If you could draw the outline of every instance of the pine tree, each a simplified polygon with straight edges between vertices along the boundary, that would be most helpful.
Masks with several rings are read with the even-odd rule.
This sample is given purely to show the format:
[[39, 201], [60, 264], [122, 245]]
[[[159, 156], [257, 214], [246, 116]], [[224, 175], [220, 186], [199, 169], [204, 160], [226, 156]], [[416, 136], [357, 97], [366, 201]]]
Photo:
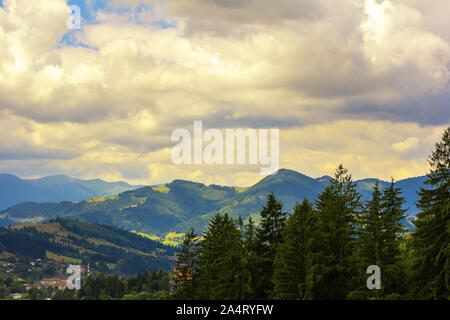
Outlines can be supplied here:
[[274, 194], [270, 193], [267, 199], [267, 203], [260, 213], [261, 219], [260, 227], [257, 231], [257, 239], [258, 245], [257, 249], [258, 253], [258, 272], [260, 275], [260, 282], [257, 288], [257, 295], [259, 299], [267, 299], [271, 298], [273, 291], [273, 271], [276, 251], [278, 246], [282, 241], [282, 231], [285, 225], [287, 218], [287, 213], [282, 211], [283, 204], [277, 200]]
[[355, 228], [355, 221], [356, 217], [361, 211], [360, 195], [356, 189], [356, 184], [352, 181], [352, 177], [341, 164], [336, 171], [335, 176], [331, 181], [329, 186], [319, 195], [315, 205], [318, 212], [318, 221], [317, 242], [312, 253], [312, 269], [307, 282], [306, 290], [310, 298], [317, 299], [345, 299], [351, 288], [351, 283], [355, 272], [354, 268], [352, 250], [353, 252], [356, 233]]
[[376, 181], [372, 194], [371, 200], [367, 201], [364, 210], [357, 216], [357, 236], [356, 245], [354, 253], [354, 261], [357, 268], [352, 286], [354, 289], [347, 298], [352, 299], [361, 299], [380, 298], [380, 290], [368, 290], [366, 286], [367, 273], [366, 272], [368, 266], [375, 265], [381, 267], [382, 235], [383, 229], [381, 217], [382, 213], [381, 204], [381, 193], [378, 182]]
[[313, 232], [315, 223], [312, 205], [308, 200], [304, 199], [302, 203], [295, 206], [293, 214], [289, 218], [283, 231], [283, 242], [278, 248], [275, 261], [274, 276], [274, 297], [277, 299], [287, 299], [292, 300], [305, 298], [305, 290], [304, 290], [308, 268], [308, 259], [311, 244], [314, 238]]
[[399, 298], [407, 294], [408, 288], [408, 284], [406, 272], [406, 266], [404, 254], [406, 241], [405, 235], [408, 230], [402, 223], [406, 218], [405, 214], [408, 209], [403, 207], [406, 202], [405, 198], [401, 196], [401, 190], [395, 186], [393, 178], [389, 187], [383, 189], [381, 201], [382, 214], [381, 217], [383, 231], [381, 239], [381, 248], [380, 255], [382, 275], [382, 295], [387, 298]]
[[258, 273], [258, 254], [257, 249], [256, 228], [251, 216], [250, 216], [245, 227], [243, 234], [244, 250], [243, 248], [243, 259], [244, 268], [243, 283], [244, 288], [243, 291], [243, 299], [256, 299], [258, 298], [257, 294], [258, 290], [260, 276]]
[[429, 159], [429, 163], [431, 167], [430, 173], [427, 175], [426, 188], [421, 188], [419, 194], [420, 198], [417, 204], [420, 210], [416, 217], [415, 225], [416, 229], [413, 235], [413, 247], [415, 251], [416, 262], [414, 267], [417, 271], [416, 279], [417, 289], [417, 297], [423, 299], [450, 299], [450, 263], [449, 259], [450, 255], [450, 127], [448, 127], [443, 135], [442, 140], [435, 145], [435, 149]]
[[[239, 252], [240, 258], [236, 270], [235, 279], [240, 285], [238, 284], [236, 295], [241, 300], [252, 299], [254, 293], [252, 288], [251, 283], [253, 276], [249, 268], [251, 267], [250, 263], [251, 259], [247, 246], [245, 237], [248, 230], [244, 226], [243, 220], [241, 216], [239, 216], [237, 221], [237, 225], [240, 232], [241, 244]], [[253, 223], [250, 218], [251, 225], [253, 225]]]
[[389, 187], [384, 189], [381, 201], [382, 213], [382, 218], [384, 247], [382, 252], [383, 262], [386, 264], [391, 264], [395, 263], [396, 257], [399, 253], [399, 246], [403, 239], [404, 235], [407, 231], [407, 228], [401, 223], [406, 218], [405, 214], [408, 210], [403, 207], [406, 202], [405, 198], [401, 196], [401, 189], [396, 187], [393, 178]]
[[359, 215], [358, 223], [359, 227], [358, 232], [358, 240], [357, 244], [361, 262], [364, 267], [366, 268], [371, 265], [376, 265], [380, 266], [381, 262], [382, 240], [382, 234], [383, 230], [382, 221], [381, 194], [378, 181], [376, 182], [373, 191], [371, 200], [367, 202], [366, 211]]
[[196, 281], [197, 279], [195, 273], [197, 268], [199, 244], [198, 236], [194, 231], [192, 227], [191, 230], [185, 234], [181, 247], [180, 253], [177, 254], [177, 260], [174, 273], [175, 292], [172, 296], [177, 299], [194, 299], [196, 296]]
[[241, 233], [235, 221], [226, 214], [222, 215], [216, 214], [210, 222], [208, 231], [204, 235], [204, 239], [201, 243], [198, 262], [199, 296], [200, 299], [217, 299], [221, 300], [230, 299], [242, 299], [243, 289], [243, 285], [242, 250], [243, 246]]
[[[352, 292], [349, 298], [380, 298], [385, 297], [389, 294], [393, 297], [399, 298], [401, 293], [405, 293], [404, 287], [406, 281], [404, 271], [404, 267], [400, 258], [400, 246], [406, 228], [400, 222], [405, 218], [404, 214], [407, 210], [402, 208], [405, 200], [400, 194], [400, 189], [394, 186], [394, 181], [392, 180], [391, 185], [381, 192], [377, 181], [374, 187], [371, 200], [367, 202], [364, 212], [360, 214], [357, 220], [358, 226], [358, 238], [356, 243], [357, 247], [355, 251], [355, 261], [358, 266], [358, 271], [355, 277], [355, 281], [354, 285], [357, 289]], [[382, 289], [369, 291], [366, 287], [366, 268], [371, 265], [375, 265], [379, 266], [382, 272]]]

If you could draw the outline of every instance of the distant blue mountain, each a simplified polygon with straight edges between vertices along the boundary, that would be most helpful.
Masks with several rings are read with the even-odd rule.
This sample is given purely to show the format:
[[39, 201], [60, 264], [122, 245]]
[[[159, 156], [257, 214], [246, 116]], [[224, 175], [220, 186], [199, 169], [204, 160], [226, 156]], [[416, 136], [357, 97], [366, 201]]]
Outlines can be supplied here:
[[[281, 200], [286, 211], [291, 212], [294, 205], [305, 198], [313, 202], [330, 182], [331, 177], [326, 176], [315, 179], [292, 170], [280, 169], [276, 174], [267, 176], [253, 186], [245, 188], [210, 185], [178, 179], [163, 185], [139, 188], [131, 191], [121, 192], [116, 190], [133, 188], [125, 183], [109, 183], [99, 180], [83, 181], [63, 176], [49, 177], [37, 180], [25, 181], [13, 176], [4, 176], [2, 180], [8, 182], [3, 186], [0, 177], [0, 188], [8, 191], [12, 198], [1, 198], [11, 201], [22, 202], [29, 201], [8, 208], [0, 212], [0, 226], [27, 223], [31, 221], [43, 221], [53, 218], [60, 217], [100, 223], [151, 234], [163, 234], [170, 231], [185, 232], [192, 226], [197, 230], [204, 230], [215, 213], [226, 212], [235, 218], [241, 215], [244, 219], [251, 216], [258, 222], [260, 209], [265, 205], [268, 193], [274, 192], [277, 198]], [[417, 177], [398, 181], [396, 185], [401, 188], [406, 201], [405, 208], [409, 207], [408, 214], [412, 217], [419, 211], [414, 203], [418, 200], [417, 192], [427, 177]], [[357, 188], [362, 195], [363, 202], [369, 200], [374, 186], [377, 180], [383, 188], [389, 186], [389, 182], [373, 179], [356, 180]], [[50, 198], [49, 203], [33, 203], [35, 198], [45, 202], [45, 197]], [[103, 197], [116, 194], [116, 197], [98, 198], [82, 201], [96, 196]], [[69, 201], [54, 203], [63, 200], [80, 201], [75, 203]], [[406, 220], [405, 225], [410, 226]]]
[[50, 176], [38, 179], [23, 180], [16, 176], [8, 174], [0, 174], [0, 210], [4, 209], [23, 202], [35, 202], [40, 203], [49, 202], [72, 201], [80, 201], [89, 199], [93, 197], [102, 197], [116, 195], [122, 192], [140, 187], [141, 186], [132, 186], [124, 182], [107, 182], [99, 179], [93, 180], [82, 180], [73, 178], [63, 175], [58, 175]]

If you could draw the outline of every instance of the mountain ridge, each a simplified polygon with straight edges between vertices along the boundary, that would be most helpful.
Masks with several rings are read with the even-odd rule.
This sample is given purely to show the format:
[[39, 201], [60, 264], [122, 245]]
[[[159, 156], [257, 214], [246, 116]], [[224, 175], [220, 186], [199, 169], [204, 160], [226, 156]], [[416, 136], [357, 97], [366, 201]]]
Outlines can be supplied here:
[[[65, 201], [57, 203], [22, 203], [8, 208], [0, 212], [0, 225], [14, 225], [35, 222], [40, 222], [55, 218], [67, 218], [110, 225], [147, 234], [162, 235], [173, 231], [181, 233], [186, 232], [191, 226], [200, 231], [205, 229], [214, 214], [227, 212], [233, 217], [241, 216], [245, 219], [251, 216], [258, 222], [260, 209], [264, 206], [268, 193], [274, 192], [278, 199], [283, 202], [285, 211], [291, 212], [293, 206], [304, 198], [313, 201], [329, 182], [330, 177], [312, 178], [298, 172], [286, 169], [280, 169], [277, 174], [266, 176], [249, 188], [243, 188], [227, 186], [211, 185], [186, 180], [176, 179], [169, 183], [157, 186], [148, 186], [122, 192], [117, 195], [102, 197], [93, 197], [87, 200], [76, 202]], [[404, 207], [409, 207], [408, 215], [413, 216], [418, 212], [414, 204], [417, 200], [417, 191], [422, 185], [426, 177], [422, 176], [398, 181], [397, 185], [404, 191], [408, 204]], [[389, 182], [370, 178], [356, 181], [357, 189], [361, 192], [363, 201], [370, 199], [373, 186], [379, 180], [381, 187], [387, 187]]]
[[63, 175], [56, 175], [48, 176], [36, 179], [22, 179], [14, 175], [5, 173], [0, 173], [0, 210], [25, 202], [35, 202], [39, 203], [69, 201], [79, 201], [86, 200], [93, 197], [100, 196], [102, 197], [116, 195], [124, 191], [137, 188], [142, 186], [133, 186], [123, 181], [113, 182], [108, 182], [100, 179], [84, 180]]

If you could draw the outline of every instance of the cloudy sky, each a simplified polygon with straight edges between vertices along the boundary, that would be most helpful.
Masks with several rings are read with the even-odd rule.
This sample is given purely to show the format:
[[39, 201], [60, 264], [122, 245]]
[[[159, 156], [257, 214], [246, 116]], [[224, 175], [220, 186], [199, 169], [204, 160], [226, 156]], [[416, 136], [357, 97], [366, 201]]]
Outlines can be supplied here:
[[[427, 155], [450, 122], [450, 26], [448, 20], [450, 0], [277, 0], [89, 0], [81, 1], [53, 0], [0, 0], [0, 171], [28, 178], [60, 173], [82, 178], [100, 178], [111, 181], [122, 180], [137, 184], [156, 184], [179, 178], [218, 184], [248, 186], [262, 178], [258, 166], [241, 166], [173, 165], [171, 159], [171, 132], [177, 128], [192, 129], [194, 120], [201, 120], [206, 128], [280, 128], [280, 167], [293, 169], [314, 177], [332, 173], [341, 161], [358, 178], [371, 177], [400, 179], [427, 173]], [[79, 5], [82, 16], [81, 30], [68, 30], [68, 5]]]

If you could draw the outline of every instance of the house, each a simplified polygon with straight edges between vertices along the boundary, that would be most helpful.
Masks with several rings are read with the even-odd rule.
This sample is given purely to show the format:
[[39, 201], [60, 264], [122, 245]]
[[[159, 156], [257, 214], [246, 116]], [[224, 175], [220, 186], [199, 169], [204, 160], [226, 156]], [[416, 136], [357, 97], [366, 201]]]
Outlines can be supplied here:
[[39, 282], [41, 286], [42, 287], [46, 288], [53, 287], [51, 288], [56, 288], [59, 290], [63, 290], [66, 288], [67, 284], [67, 280], [63, 279], [55, 278], [44, 278]]
[[186, 281], [191, 281], [192, 279], [192, 270], [191, 268], [187, 268], [187, 270], [184, 270], [185, 274], [184, 275], [182, 270], [178, 270], [175, 266], [174, 268], [172, 278], [170, 282], [170, 291], [173, 292], [176, 290], [177, 285], [178, 285]]
[[186, 274], [185, 273], [184, 275], [182, 270], [179, 270], [175, 267], [173, 271], [173, 280], [176, 281], [188, 281], [192, 280], [192, 272], [191, 268], [187, 268], [187, 270], [185, 270]]
[[20, 299], [22, 298], [22, 294], [20, 293], [12, 293], [14, 294], [10, 294], [10, 298], [16, 300], [16, 299]]

